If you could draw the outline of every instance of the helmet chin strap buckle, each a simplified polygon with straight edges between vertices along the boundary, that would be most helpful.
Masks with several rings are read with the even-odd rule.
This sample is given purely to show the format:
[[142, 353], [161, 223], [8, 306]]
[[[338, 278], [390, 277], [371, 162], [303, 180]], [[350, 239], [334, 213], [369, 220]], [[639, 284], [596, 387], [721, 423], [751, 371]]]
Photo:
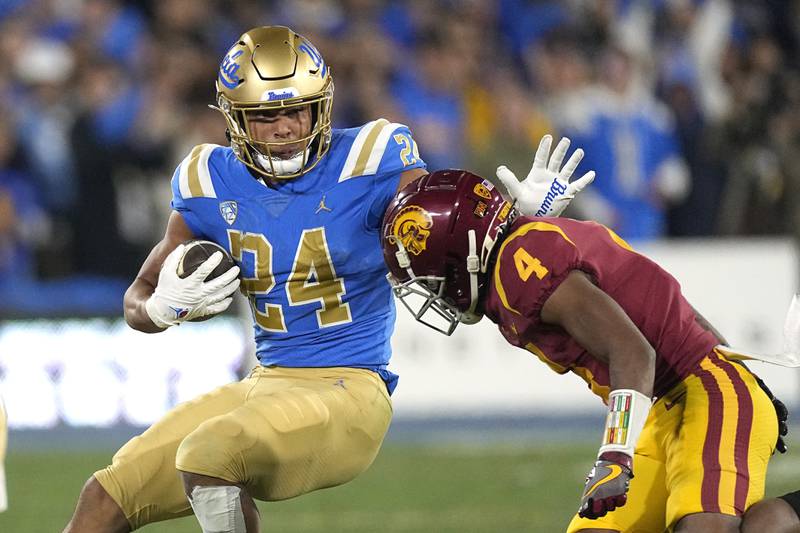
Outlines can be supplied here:
[[411, 262], [407, 252], [402, 248], [396, 252], [395, 255], [397, 259], [399, 267], [405, 269], [411, 267]]
[[470, 279], [470, 294], [471, 302], [469, 308], [460, 314], [458, 318], [461, 323], [473, 324], [477, 322], [481, 319], [482, 315], [475, 312], [479, 298], [478, 291], [478, 274], [481, 269], [481, 262], [480, 258], [477, 254], [477, 239], [475, 229], [470, 229], [468, 233], [469, 245], [469, 253], [466, 259], [467, 269]]

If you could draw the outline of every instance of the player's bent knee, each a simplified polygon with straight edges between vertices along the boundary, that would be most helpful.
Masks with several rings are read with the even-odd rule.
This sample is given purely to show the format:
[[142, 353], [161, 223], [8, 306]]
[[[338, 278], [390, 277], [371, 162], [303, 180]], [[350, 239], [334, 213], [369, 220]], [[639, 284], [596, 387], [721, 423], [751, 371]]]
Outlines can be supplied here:
[[176, 468], [183, 472], [195, 473], [218, 478], [231, 482], [242, 482], [244, 478], [244, 466], [241, 460], [242, 455], [240, 451], [241, 429], [236, 423], [227, 419], [208, 421], [202, 424], [182, 441], [178, 448], [176, 456]]
[[232, 485], [216, 486], [194, 486], [189, 497], [190, 504], [201, 527], [203, 533], [246, 533], [245, 518], [241, 501], [242, 488]]

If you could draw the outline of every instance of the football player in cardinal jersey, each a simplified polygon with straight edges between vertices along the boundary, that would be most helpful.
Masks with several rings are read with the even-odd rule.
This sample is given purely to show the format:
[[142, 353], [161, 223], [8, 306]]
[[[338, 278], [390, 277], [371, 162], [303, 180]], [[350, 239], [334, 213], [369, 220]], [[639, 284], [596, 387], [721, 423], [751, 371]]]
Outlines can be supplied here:
[[[210, 317], [226, 309], [239, 285], [250, 303], [259, 365], [241, 382], [229, 384], [181, 405], [120, 449], [108, 467], [95, 473], [85, 485], [66, 531], [129, 531], [149, 523], [195, 513], [203, 532], [258, 532], [259, 516], [253, 499], [280, 500], [349, 481], [372, 464], [388, 427], [392, 411], [390, 397], [398, 378], [387, 368], [395, 313], [379, 239], [384, 210], [399, 189], [427, 172], [409, 128], [382, 118], [353, 129], [331, 128], [333, 83], [329, 67], [312, 43], [287, 27], [258, 27], [243, 34], [224, 56], [217, 77], [217, 107], [226, 119], [231, 146], [199, 145], [178, 165], [172, 180], [172, 211], [163, 240], [151, 252], [124, 298], [125, 320], [138, 331], [159, 332], [188, 320]], [[568, 142], [563, 140], [549, 158], [549, 135], [529, 176], [519, 184], [507, 168], [502, 173], [530, 210], [557, 216], [575, 193], [593, 179], [593, 172], [568, 183], [583, 153], [577, 149], [561, 169]], [[226, 248], [238, 264], [220, 277], [204, 281], [222, 257], [215, 253], [192, 274], [181, 279], [175, 271], [187, 239], [208, 239]]]
[[783, 449], [786, 411], [744, 365], [730, 361], [717, 347], [720, 339], [682, 296], [678, 282], [661, 267], [635, 251], [611, 230], [596, 223], [557, 218], [520, 216], [490, 182], [463, 170], [436, 171], [403, 188], [386, 211], [381, 241], [395, 294], [420, 321], [449, 335], [459, 322], [474, 323], [484, 315], [497, 324], [508, 343], [528, 350], [559, 374], [571, 372], [581, 377], [608, 406], [608, 416], [597, 458], [586, 480], [582, 498], [568, 531], [661, 533], [665, 530], [687, 532], [738, 531], [745, 511], [764, 496], [767, 463], [776, 447]]

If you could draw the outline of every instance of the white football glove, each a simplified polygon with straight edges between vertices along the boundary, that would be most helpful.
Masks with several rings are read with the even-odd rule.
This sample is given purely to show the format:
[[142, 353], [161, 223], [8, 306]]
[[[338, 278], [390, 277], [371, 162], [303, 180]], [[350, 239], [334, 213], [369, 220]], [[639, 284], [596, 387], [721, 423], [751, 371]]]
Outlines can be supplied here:
[[498, 166], [496, 173], [498, 179], [504, 184], [522, 215], [537, 216], [559, 216], [576, 194], [593, 181], [595, 177], [595, 171], [588, 172], [570, 184], [569, 180], [584, 155], [584, 150], [576, 149], [561, 170], [560, 167], [571, 141], [565, 137], [560, 140], [550, 158], [552, 136], [548, 134], [543, 137], [537, 150], [533, 165], [526, 179], [520, 182], [512, 171], [505, 166]]
[[220, 313], [228, 308], [232, 301], [232, 295], [240, 285], [239, 267], [235, 266], [215, 279], [203, 281], [222, 260], [223, 256], [221, 252], [215, 252], [191, 274], [185, 278], [179, 278], [176, 268], [184, 252], [185, 245], [181, 244], [167, 256], [160, 271], [157, 285], [154, 292], [146, 302], [145, 307], [148, 316], [157, 327], [166, 328], [190, 320]]

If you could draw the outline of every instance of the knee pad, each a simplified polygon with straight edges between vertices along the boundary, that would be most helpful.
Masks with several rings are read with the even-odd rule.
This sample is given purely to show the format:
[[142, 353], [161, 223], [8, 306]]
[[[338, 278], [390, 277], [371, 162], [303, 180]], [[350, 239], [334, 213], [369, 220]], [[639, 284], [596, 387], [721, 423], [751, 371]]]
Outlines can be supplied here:
[[800, 519], [800, 491], [796, 491], [778, 497], [787, 502], [792, 508], [798, 516], [798, 519]]
[[226, 486], [194, 486], [189, 501], [203, 533], [246, 533], [245, 521], [240, 499], [241, 489], [236, 486], [224, 485]]

